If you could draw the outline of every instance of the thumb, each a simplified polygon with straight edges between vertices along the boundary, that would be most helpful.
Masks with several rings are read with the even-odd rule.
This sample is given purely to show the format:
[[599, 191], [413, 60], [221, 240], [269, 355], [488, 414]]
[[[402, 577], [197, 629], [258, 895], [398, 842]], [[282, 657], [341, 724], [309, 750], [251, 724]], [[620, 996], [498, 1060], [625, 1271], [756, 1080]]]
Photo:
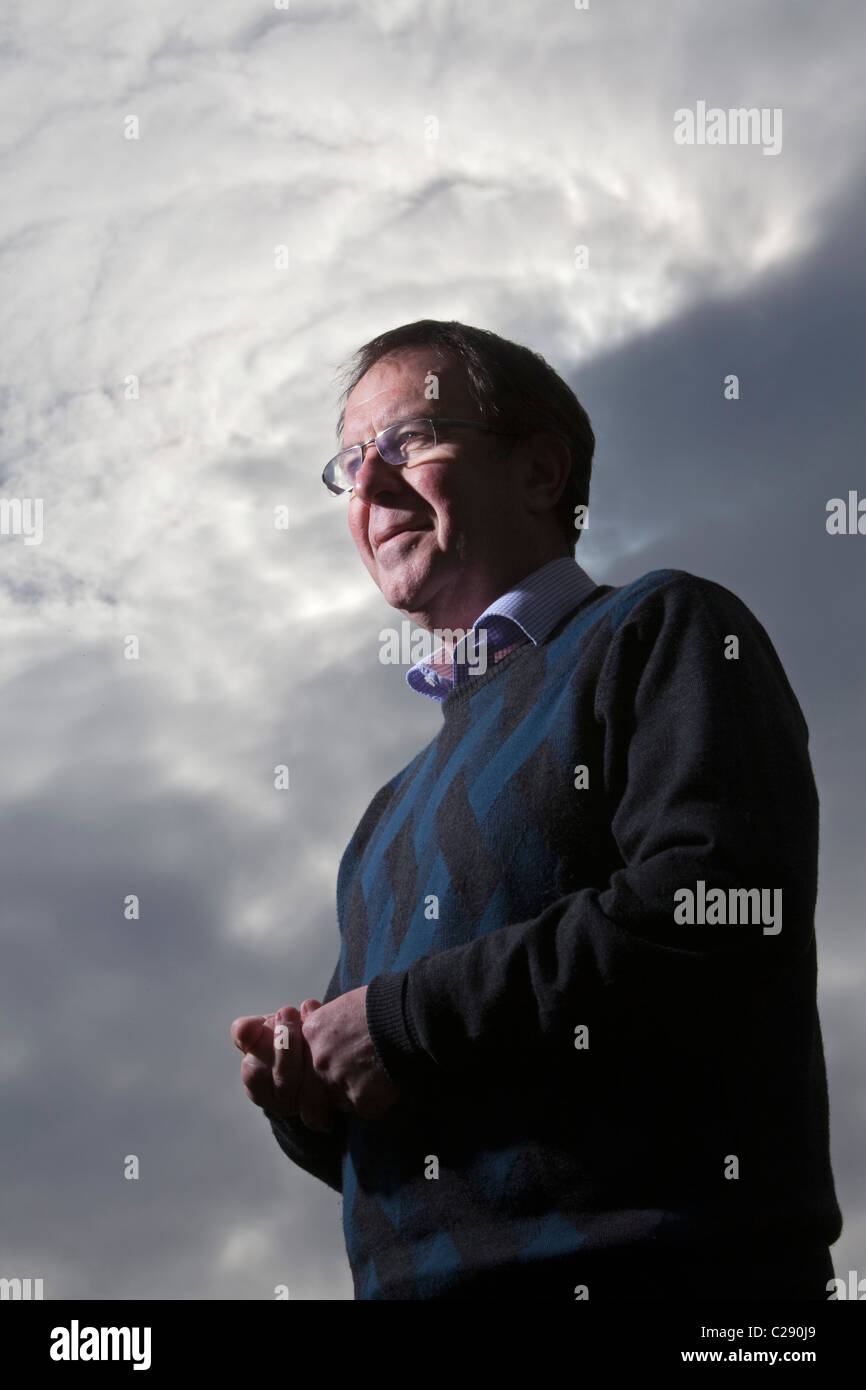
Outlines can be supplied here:
[[260, 1040], [265, 1022], [265, 1016], [259, 1015], [255, 1016], [243, 1016], [234, 1020], [231, 1026], [231, 1034], [232, 1040], [237, 1048], [245, 1053], [251, 1050]]

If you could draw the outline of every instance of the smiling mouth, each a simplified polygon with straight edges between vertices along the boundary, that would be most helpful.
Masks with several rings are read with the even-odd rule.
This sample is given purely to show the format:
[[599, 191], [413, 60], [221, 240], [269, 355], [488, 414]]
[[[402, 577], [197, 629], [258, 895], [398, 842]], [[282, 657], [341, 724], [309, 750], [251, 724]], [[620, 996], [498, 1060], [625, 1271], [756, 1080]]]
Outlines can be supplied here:
[[407, 527], [390, 535], [376, 545], [376, 553], [391, 542], [411, 534], [416, 534], [429, 529], [429, 527], [423, 526], [417, 527]]

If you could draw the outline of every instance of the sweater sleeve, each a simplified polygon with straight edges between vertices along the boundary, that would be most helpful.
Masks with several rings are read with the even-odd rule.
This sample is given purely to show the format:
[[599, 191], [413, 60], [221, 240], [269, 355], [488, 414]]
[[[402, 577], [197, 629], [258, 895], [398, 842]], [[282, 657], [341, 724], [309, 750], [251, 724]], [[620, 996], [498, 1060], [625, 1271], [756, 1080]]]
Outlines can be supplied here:
[[[346, 1147], [346, 1115], [336, 1110], [333, 1129], [329, 1132], [310, 1130], [299, 1117], [287, 1117], [263, 1108], [273, 1134], [284, 1153], [296, 1164], [338, 1192], [342, 1192], [342, 1162]], [[325, 1005], [340, 994], [338, 965], [335, 969], [322, 1001]]]
[[[760, 990], [797, 966], [814, 943], [817, 843], [817, 801], [805, 720], [768, 635], [749, 609], [723, 586], [677, 571], [673, 580], [639, 600], [610, 636], [593, 681], [581, 687], [581, 700], [590, 700], [599, 747], [589, 776], [603, 779], [605, 819], [615, 842], [614, 869], [606, 881], [577, 888], [531, 919], [496, 927], [474, 941], [422, 958], [400, 973], [374, 977], [366, 997], [368, 1026], [379, 1058], [395, 1082], [417, 1099], [467, 1079], [497, 1081], [522, 1055], [547, 1068], [572, 1047], [575, 1024], [601, 1018], [640, 1037], [643, 1024], [662, 1017], [674, 1029], [722, 1004], [736, 1012], [738, 996], [760, 1008]], [[695, 888], [700, 879], [710, 888], [781, 890], [781, 926], [681, 924], [674, 919], [677, 890]]]

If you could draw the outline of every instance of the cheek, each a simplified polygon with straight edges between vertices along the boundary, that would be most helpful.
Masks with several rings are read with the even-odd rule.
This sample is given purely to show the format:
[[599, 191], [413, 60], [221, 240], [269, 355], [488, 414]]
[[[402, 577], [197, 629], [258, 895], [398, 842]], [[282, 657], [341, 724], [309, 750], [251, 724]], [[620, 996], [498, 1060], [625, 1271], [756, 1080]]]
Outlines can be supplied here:
[[377, 563], [368, 538], [366, 521], [364, 516], [359, 516], [350, 516], [349, 527], [353, 542], [360, 559], [365, 568], [375, 581], [377, 576]]
[[369, 547], [366, 535], [366, 524], [361, 508], [350, 502], [348, 517], [348, 525], [352, 538], [359, 550], [368, 551]]

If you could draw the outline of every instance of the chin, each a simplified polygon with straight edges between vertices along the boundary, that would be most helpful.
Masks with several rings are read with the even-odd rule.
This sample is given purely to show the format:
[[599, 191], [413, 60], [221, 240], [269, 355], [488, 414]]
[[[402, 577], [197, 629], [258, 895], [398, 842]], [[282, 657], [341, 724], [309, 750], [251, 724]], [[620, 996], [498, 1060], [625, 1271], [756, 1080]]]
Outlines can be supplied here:
[[413, 612], [417, 606], [416, 595], [417, 591], [411, 586], [403, 587], [392, 584], [381, 587], [383, 596], [390, 607], [401, 612]]
[[396, 575], [387, 573], [379, 579], [379, 587], [387, 603], [392, 607], [399, 610], [410, 611], [416, 610], [424, 587], [423, 580], [419, 577], [407, 575]]

